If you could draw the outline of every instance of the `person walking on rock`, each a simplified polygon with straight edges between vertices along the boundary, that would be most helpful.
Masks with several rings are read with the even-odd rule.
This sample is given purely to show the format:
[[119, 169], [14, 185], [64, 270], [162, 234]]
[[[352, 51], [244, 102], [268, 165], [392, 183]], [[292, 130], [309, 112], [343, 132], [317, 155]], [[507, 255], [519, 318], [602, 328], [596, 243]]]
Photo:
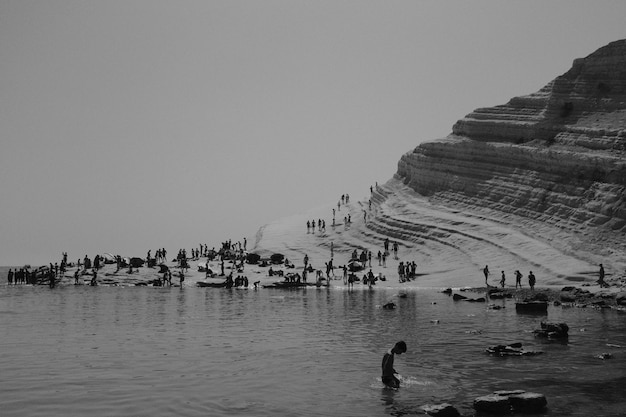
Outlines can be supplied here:
[[521, 281], [522, 275], [522, 273], [518, 270], [515, 271], [516, 281], [516, 289], [517, 289], [519, 285], [520, 290], [522, 287]]
[[483, 268], [483, 272], [485, 277], [485, 282], [486, 286], [489, 286], [488, 281], [488, 277], [490, 273], [488, 267], [488, 265], [487, 265]]
[[536, 282], [536, 278], [532, 271], [530, 271], [528, 277], [529, 284], [531, 291], [534, 291], [534, 287]]

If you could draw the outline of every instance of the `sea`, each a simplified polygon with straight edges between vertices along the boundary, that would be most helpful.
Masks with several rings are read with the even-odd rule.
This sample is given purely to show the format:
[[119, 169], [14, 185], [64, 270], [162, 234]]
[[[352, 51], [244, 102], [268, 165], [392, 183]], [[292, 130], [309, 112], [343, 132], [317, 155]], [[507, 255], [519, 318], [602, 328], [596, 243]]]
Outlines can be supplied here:
[[[465, 415], [473, 415], [472, 400], [497, 390], [519, 389], [546, 395], [549, 416], [623, 416], [626, 412], [626, 314], [607, 309], [549, 307], [546, 315], [516, 314], [514, 299], [493, 301], [501, 309], [488, 309], [486, 303], [456, 302], [436, 289], [402, 290], [380, 287], [349, 290], [340, 285], [328, 288], [284, 289], [254, 289], [75, 286], [7, 286], [4, 273], [0, 293], [0, 416], [56, 417], [85, 416], [388, 416], [423, 415], [423, 406], [448, 403]], [[386, 389], [380, 381], [382, 355], [399, 340], [405, 340], [409, 351], [396, 357], [395, 366], [402, 382], [399, 390]], [[544, 320], [567, 323], [570, 329], [567, 341], [547, 341], [532, 334]], [[497, 357], [485, 353], [487, 346], [520, 342], [526, 350], [544, 352], [535, 356]], [[391, 300], [397, 307], [391, 311], [380, 307]], [[611, 353], [611, 359], [599, 359], [602, 353]]]

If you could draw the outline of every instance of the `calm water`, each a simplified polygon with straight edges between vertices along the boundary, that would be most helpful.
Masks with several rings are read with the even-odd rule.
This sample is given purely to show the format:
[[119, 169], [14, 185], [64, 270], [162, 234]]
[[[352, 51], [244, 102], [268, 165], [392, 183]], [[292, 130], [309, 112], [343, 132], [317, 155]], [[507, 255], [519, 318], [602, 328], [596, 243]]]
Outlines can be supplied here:
[[[498, 389], [523, 389], [546, 394], [552, 416], [624, 416], [626, 401], [623, 397], [626, 380], [626, 348], [609, 347], [606, 343], [626, 346], [626, 315], [615, 311], [549, 308], [549, 320], [566, 322], [570, 327], [569, 344], [549, 343], [536, 339], [530, 331], [538, 327], [542, 317], [515, 314], [513, 301], [498, 301], [507, 307], [499, 311], [487, 310], [484, 304], [454, 303], [451, 298], [431, 290], [412, 291], [407, 298], [394, 298], [396, 291], [379, 288], [372, 291], [333, 289], [281, 290], [234, 290], [203, 288], [93, 287], [81, 286], [47, 287], [10, 287], [0, 285], [0, 415], [9, 416], [361, 416], [420, 414], [422, 405], [449, 401], [463, 413], [471, 413], [472, 399]], [[409, 352], [395, 359], [404, 384], [399, 391], [384, 390], [379, 382], [381, 355], [399, 339], [407, 341]], [[520, 341], [526, 349], [543, 350], [545, 354], [533, 357], [495, 358], [482, 353], [487, 345]], [[391, 312], [378, 306], [393, 299], [399, 307]], [[593, 357], [603, 352], [612, 352], [615, 359], [602, 361]]]

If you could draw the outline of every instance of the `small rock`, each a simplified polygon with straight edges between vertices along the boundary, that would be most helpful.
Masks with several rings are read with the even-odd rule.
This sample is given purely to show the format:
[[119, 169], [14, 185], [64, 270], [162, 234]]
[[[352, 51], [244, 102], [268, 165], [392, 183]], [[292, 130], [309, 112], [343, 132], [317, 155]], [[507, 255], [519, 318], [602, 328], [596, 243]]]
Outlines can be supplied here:
[[597, 358], [603, 360], [612, 359], [613, 357], [614, 356], [610, 353], [608, 353], [604, 352], [606, 353], [601, 353], [601, 354], [597, 356]]
[[504, 414], [509, 413], [511, 409], [511, 405], [508, 396], [504, 396], [492, 394], [493, 395], [489, 395], [476, 398], [473, 403], [473, 406], [476, 411], [498, 414]]
[[525, 392], [526, 393], [510, 395], [509, 398], [511, 405], [516, 412], [529, 413], [539, 413], [544, 411], [547, 405], [547, 401], [545, 395], [537, 393]]
[[443, 403], [444, 404], [422, 406], [423, 409], [428, 415], [438, 417], [456, 417], [461, 415], [456, 408], [451, 405], [447, 403]]

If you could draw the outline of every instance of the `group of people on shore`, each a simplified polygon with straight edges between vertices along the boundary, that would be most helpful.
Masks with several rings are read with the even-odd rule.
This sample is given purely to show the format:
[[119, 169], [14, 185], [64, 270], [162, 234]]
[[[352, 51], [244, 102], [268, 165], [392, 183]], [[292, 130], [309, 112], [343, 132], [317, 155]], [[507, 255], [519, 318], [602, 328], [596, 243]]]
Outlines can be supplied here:
[[[523, 274], [518, 270], [514, 271], [515, 279], [515, 288], [522, 288], [522, 282]], [[536, 282], [536, 277], [531, 270], [528, 275], [528, 284], [530, 288], [533, 292]], [[485, 279], [485, 286], [489, 287], [488, 279], [491, 274], [487, 265], [483, 268], [483, 272]], [[501, 287], [504, 288], [506, 284], [506, 274], [502, 269], [501, 273], [501, 277], [499, 283]]]

